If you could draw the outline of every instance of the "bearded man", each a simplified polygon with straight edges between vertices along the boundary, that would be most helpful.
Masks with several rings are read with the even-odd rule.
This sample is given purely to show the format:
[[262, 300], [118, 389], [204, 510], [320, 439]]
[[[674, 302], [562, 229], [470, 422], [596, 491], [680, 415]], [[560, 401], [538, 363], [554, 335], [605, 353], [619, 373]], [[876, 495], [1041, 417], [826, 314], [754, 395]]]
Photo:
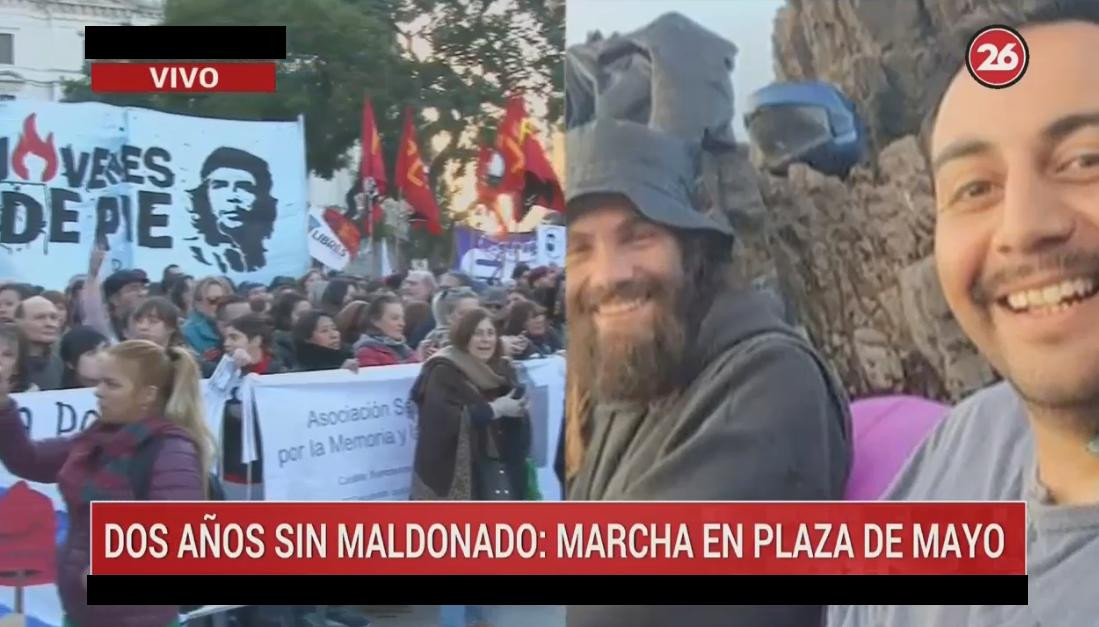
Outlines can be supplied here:
[[[686, 47], [693, 59], [717, 59], [717, 63], [693, 62], [692, 67], [716, 68], [714, 74], [697, 73], [698, 83], [681, 86], [717, 101], [705, 110], [683, 110], [678, 117], [656, 92], [650, 107], [612, 101], [629, 96], [619, 93], [599, 103], [598, 87], [631, 84], [620, 76], [591, 81], [596, 104], [583, 107], [584, 89], [567, 95], [573, 107], [604, 112], [573, 126], [568, 133], [567, 266], [569, 277], [566, 293], [569, 320], [567, 450], [569, 500], [821, 500], [842, 498], [850, 463], [849, 419], [844, 392], [813, 348], [781, 319], [769, 296], [737, 283], [731, 257], [734, 233], [715, 204], [706, 202], [698, 184], [703, 137], [727, 128], [732, 113], [730, 89], [712, 89], [729, 79], [733, 46], [679, 15], [669, 15], [624, 40], [653, 57], [647, 71], [676, 66], [658, 55]], [[822, 624], [823, 608], [812, 606], [573, 606], [568, 609], [569, 627], [613, 625], [801, 626]], [[615, 67], [586, 67], [582, 75], [633, 71], [619, 56], [584, 49], [569, 51], [573, 62], [615, 57]], [[698, 102], [677, 93], [680, 105]], [[665, 40], [682, 37], [683, 46]], [[691, 127], [696, 119], [708, 127]]]

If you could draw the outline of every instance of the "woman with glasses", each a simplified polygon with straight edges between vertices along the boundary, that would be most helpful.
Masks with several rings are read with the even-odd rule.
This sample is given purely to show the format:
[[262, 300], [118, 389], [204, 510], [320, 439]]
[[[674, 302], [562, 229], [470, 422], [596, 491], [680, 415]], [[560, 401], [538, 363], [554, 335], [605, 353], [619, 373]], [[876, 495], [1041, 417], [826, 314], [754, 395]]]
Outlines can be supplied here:
[[222, 277], [207, 277], [200, 280], [194, 288], [194, 299], [192, 309], [182, 328], [182, 334], [186, 342], [203, 361], [215, 361], [220, 358], [222, 338], [217, 325], [217, 309], [220, 301], [233, 292], [227, 280]]
[[[411, 500], [523, 500], [527, 492], [527, 459], [530, 447], [530, 422], [525, 391], [517, 382], [515, 371], [503, 354], [503, 349], [489, 313], [482, 308], [475, 308], [458, 317], [450, 329], [450, 345], [436, 352], [424, 365], [411, 391], [411, 399], [417, 404], [419, 432], [414, 455]], [[463, 627], [486, 623], [488, 607], [452, 605], [440, 608], [440, 627]]]

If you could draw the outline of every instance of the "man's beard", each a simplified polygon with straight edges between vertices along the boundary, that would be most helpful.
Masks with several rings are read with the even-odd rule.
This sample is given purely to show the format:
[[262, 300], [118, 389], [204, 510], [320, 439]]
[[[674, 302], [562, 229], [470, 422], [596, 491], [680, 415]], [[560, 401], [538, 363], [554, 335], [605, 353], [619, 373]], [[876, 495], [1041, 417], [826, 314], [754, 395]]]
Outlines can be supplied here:
[[[667, 394], [680, 387], [685, 355], [689, 340], [684, 304], [684, 289], [672, 281], [647, 275], [603, 289], [596, 290], [584, 287], [569, 299], [570, 330], [569, 375], [589, 385], [595, 402], [621, 401], [649, 402]], [[646, 298], [650, 299], [653, 314], [647, 328], [633, 329], [598, 328], [593, 317], [597, 306]]]

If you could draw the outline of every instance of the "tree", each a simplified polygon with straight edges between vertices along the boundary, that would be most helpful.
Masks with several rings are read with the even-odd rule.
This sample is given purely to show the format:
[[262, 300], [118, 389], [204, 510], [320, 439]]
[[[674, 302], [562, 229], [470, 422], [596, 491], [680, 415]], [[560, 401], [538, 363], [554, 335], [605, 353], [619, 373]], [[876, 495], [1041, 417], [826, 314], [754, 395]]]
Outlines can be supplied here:
[[413, 79], [420, 89], [424, 106], [437, 108], [438, 117], [420, 128], [424, 137], [446, 134], [447, 142], [434, 156], [429, 167], [435, 179], [452, 162], [458, 162], [457, 174], [461, 175], [476, 159], [477, 143], [490, 143], [509, 95], [521, 91], [546, 100], [547, 120], [551, 126], [559, 124], [563, 113], [564, 63], [564, 5], [543, 0], [392, 0], [388, 4], [398, 7], [395, 19], [403, 47], [414, 50], [416, 42], [425, 42], [430, 51], [430, 56], [415, 59]]
[[170, 0], [165, 4], [165, 25], [244, 25], [257, 23], [287, 25], [287, 60], [279, 63], [276, 94], [171, 94], [103, 95], [90, 93], [87, 80], [69, 86], [67, 100], [98, 100], [114, 104], [147, 107], [168, 112], [245, 120], [292, 120], [305, 115], [306, 157], [310, 169], [324, 178], [347, 164], [346, 151], [358, 138], [363, 94], [370, 91], [376, 99], [375, 107], [385, 111], [409, 96], [407, 83], [390, 78], [404, 74], [407, 61], [403, 59], [390, 26], [369, 13], [339, 0], [254, 0], [239, 2], [232, 0]]
[[[87, 79], [68, 85], [67, 101], [95, 100], [125, 106], [138, 106], [182, 114], [246, 120], [290, 120], [305, 115], [306, 160], [311, 171], [324, 178], [341, 168], [358, 164], [348, 153], [359, 137], [363, 98], [372, 98], [388, 164], [392, 167], [400, 137], [403, 109], [412, 105], [419, 113], [419, 131], [425, 155], [434, 153], [429, 138], [445, 133], [448, 142], [428, 162], [432, 179], [438, 183], [450, 164], [457, 164], [459, 174], [475, 160], [475, 147], [461, 143], [482, 128], [495, 128], [495, 116], [512, 90], [551, 95], [548, 114], [552, 122], [561, 119], [563, 78], [563, 7], [547, 7], [542, 0], [439, 0], [202, 0], [167, 0], [164, 23], [168, 25], [287, 25], [287, 60], [279, 63], [277, 94], [164, 94], [108, 95], [91, 93]], [[426, 44], [432, 53], [426, 56], [414, 54]]]

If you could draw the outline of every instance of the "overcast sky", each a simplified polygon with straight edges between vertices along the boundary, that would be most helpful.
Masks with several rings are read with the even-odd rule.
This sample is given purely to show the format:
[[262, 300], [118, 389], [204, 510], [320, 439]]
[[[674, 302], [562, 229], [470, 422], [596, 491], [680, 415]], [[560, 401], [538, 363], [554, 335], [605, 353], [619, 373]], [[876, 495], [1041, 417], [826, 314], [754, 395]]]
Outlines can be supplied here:
[[584, 42], [590, 32], [598, 30], [607, 35], [613, 32], [627, 32], [642, 27], [666, 12], [677, 11], [733, 42], [738, 48], [733, 75], [736, 116], [734, 126], [739, 141], [746, 141], [742, 117], [746, 98], [750, 93], [774, 80], [771, 39], [775, 12], [784, 4], [783, 0], [566, 0], [566, 37], [568, 45]]

